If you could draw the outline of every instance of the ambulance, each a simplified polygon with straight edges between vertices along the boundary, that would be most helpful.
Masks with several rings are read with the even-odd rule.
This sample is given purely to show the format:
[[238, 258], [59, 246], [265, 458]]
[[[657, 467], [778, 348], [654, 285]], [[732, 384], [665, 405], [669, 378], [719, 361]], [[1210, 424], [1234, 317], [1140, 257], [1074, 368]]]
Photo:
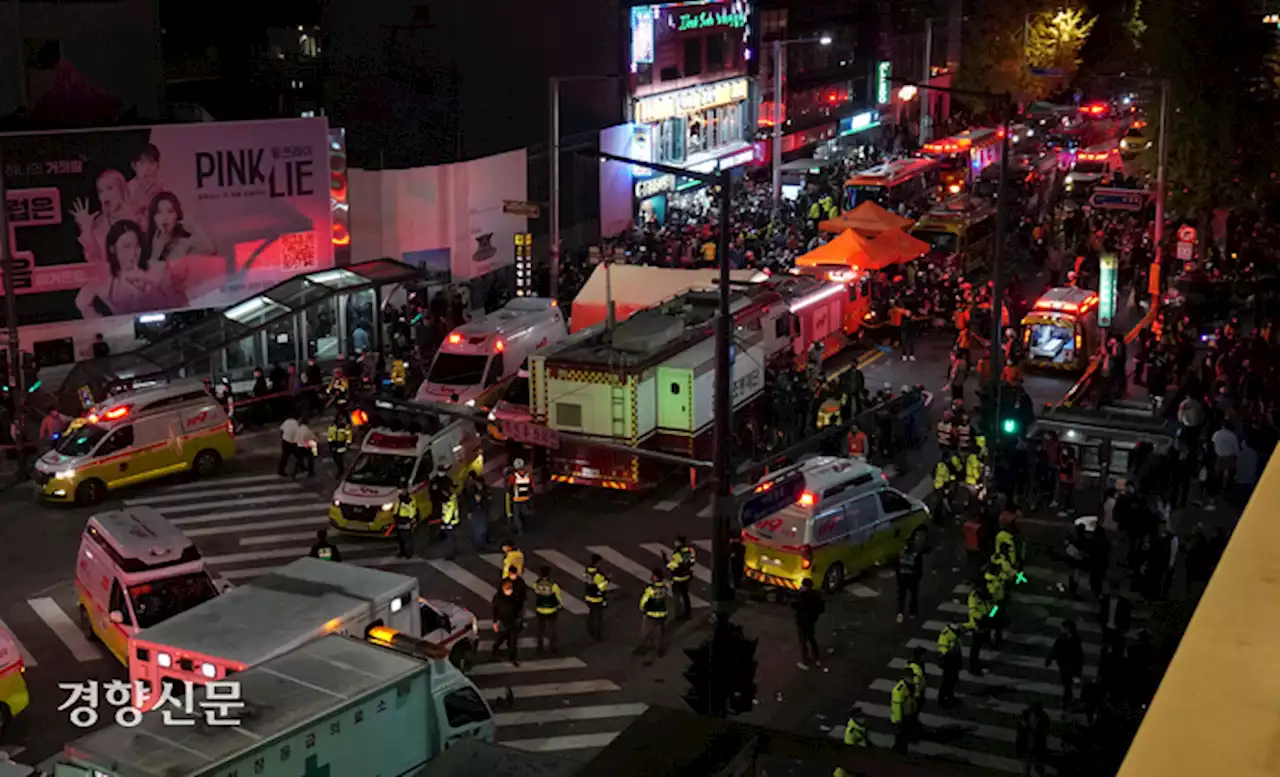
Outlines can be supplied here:
[[329, 514], [331, 528], [341, 532], [371, 535], [388, 535], [393, 531], [399, 496], [402, 490], [408, 489], [417, 505], [419, 520], [431, 514], [430, 480], [442, 464], [446, 467], [457, 489], [471, 471], [481, 474], [483, 467], [481, 440], [473, 422], [460, 419], [450, 423], [434, 434], [401, 431], [386, 427], [373, 428], [364, 439], [357, 457], [334, 492]]
[[139, 630], [148, 628], [217, 596], [220, 589], [207, 570], [204, 562], [191, 540], [153, 508], [143, 506], [97, 514], [90, 517], [82, 534], [76, 565], [74, 584], [77, 592], [80, 627], [87, 640], [100, 642], [123, 664], [128, 664], [128, 642]]
[[882, 470], [861, 460], [818, 456], [779, 471], [759, 481], [743, 502], [739, 514], [744, 550], [744, 572], [747, 578], [763, 585], [798, 591], [806, 578], [828, 592], [836, 592], [849, 580], [872, 567], [893, 560], [909, 542], [921, 544], [927, 540], [928, 508], [920, 501], [893, 488]]
[[1119, 144], [1113, 141], [1088, 147], [1078, 152], [1071, 170], [1065, 179], [1065, 189], [1070, 194], [1084, 196], [1091, 192], [1094, 187], [1105, 182], [1117, 173], [1124, 173], [1124, 167]]
[[1074, 287], [1051, 288], [1038, 299], [1022, 321], [1025, 366], [1057, 369], [1065, 371], [1083, 371], [1087, 366], [1098, 345], [1099, 332], [1098, 319], [1099, 296], [1095, 292]]
[[29, 704], [29, 694], [24, 677], [25, 667], [20, 648], [17, 643], [7, 631], [0, 627], [0, 739], [2, 739], [7, 728], [12, 719], [23, 712]]
[[37, 459], [31, 477], [44, 499], [90, 505], [101, 503], [110, 491], [188, 470], [203, 478], [217, 473], [224, 462], [237, 454], [231, 421], [220, 404], [199, 383], [149, 388], [115, 395], [74, 421], [52, 450]]
[[513, 299], [502, 308], [478, 320], [467, 323], [451, 331], [436, 354], [416, 395], [420, 401], [452, 402], [474, 406], [488, 396], [500, 391], [498, 386], [514, 375], [536, 350], [561, 341], [567, 334], [567, 327], [561, 311], [554, 300], [527, 297]]

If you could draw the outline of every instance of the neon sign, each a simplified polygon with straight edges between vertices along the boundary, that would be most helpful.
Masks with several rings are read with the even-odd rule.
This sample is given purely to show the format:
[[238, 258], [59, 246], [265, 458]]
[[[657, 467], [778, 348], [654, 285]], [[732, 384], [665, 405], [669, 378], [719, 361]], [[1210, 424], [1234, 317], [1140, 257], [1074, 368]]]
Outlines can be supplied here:
[[877, 104], [886, 104], [891, 102], [890, 89], [891, 61], [882, 61], [877, 64], [876, 91]]
[[698, 30], [719, 27], [738, 29], [745, 27], [747, 22], [746, 12], [726, 10], [717, 12], [705, 11], [701, 13], [690, 13], [680, 14], [677, 19], [677, 31]]

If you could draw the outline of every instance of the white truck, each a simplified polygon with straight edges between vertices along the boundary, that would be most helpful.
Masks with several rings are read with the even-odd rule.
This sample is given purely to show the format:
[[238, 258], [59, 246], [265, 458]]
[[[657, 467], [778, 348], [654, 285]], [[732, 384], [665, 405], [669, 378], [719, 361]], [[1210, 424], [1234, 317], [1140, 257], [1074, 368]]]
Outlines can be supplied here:
[[419, 598], [419, 581], [414, 577], [348, 564], [303, 557], [279, 569], [140, 632], [131, 638], [128, 652], [131, 681], [148, 690], [150, 696], [135, 706], [146, 710], [157, 701], [161, 684], [189, 681], [199, 685], [226, 678], [332, 633], [364, 638], [372, 627], [380, 626], [445, 645], [458, 663], [473, 650], [478, 638], [476, 616], [458, 605]]
[[[332, 635], [301, 646], [237, 675], [240, 707], [224, 708], [225, 701], [211, 702], [209, 693], [200, 692], [192, 714], [159, 709], [145, 714], [137, 727], [109, 726], [66, 745], [62, 754], [40, 768], [55, 777], [333, 777], [388, 777], [415, 774], [452, 744], [464, 740], [493, 741], [496, 729], [492, 711], [472, 682], [447, 661], [423, 656], [417, 651]], [[165, 719], [192, 720], [193, 726], [175, 726]]]

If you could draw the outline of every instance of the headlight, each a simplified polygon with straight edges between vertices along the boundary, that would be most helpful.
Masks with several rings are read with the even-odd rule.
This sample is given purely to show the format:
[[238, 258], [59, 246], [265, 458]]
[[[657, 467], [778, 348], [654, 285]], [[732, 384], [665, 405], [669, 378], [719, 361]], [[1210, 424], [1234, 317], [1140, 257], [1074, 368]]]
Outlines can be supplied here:
[[493, 422], [497, 421], [497, 417], [494, 411], [490, 411], [487, 417], [488, 421]]
[[1068, 175], [1065, 179], [1065, 183], [1069, 185], [1073, 183], [1074, 179], [1072, 175]]
[[204, 662], [201, 667], [201, 672], [204, 677], [211, 679], [216, 678], [216, 667], [212, 663]]
[[395, 507], [395, 502], [388, 502], [381, 505], [380, 509], [385, 512], [390, 511]]
[[172, 660], [170, 655], [163, 652], [159, 652], [156, 657], [157, 663], [161, 668], [169, 668], [172, 664]]
[[468, 399], [464, 404], [468, 407], [473, 407], [476, 405], [476, 401], [473, 399]]
[[332, 503], [334, 507], [340, 507], [341, 505], [340, 501], [336, 499], [334, 499]]
[[74, 478], [76, 471], [73, 467], [72, 469], [67, 469], [56, 473], [54, 478], [58, 480], [68, 480]]

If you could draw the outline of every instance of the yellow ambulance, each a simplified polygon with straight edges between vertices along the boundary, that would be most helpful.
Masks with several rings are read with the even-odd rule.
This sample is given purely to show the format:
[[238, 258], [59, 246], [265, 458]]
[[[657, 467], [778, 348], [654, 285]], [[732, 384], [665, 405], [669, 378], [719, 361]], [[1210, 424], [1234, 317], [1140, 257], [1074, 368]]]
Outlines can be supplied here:
[[16, 641], [4, 629], [0, 629], [0, 739], [2, 739], [6, 729], [13, 718], [25, 710], [29, 704], [29, 695], [24, 676], [25, 668], [20, 649]]
[[225, 461], [236, 456], [236, 446], [231, 423], [222, 406], [199, 383], [150, 388], [115, 395], [77, 419], [50, 450], [36, 461], [31, 477], [46, 500], [92, 505], [104, 501], [109, 491], [190, 470], [203, 477], [215, 474]]

